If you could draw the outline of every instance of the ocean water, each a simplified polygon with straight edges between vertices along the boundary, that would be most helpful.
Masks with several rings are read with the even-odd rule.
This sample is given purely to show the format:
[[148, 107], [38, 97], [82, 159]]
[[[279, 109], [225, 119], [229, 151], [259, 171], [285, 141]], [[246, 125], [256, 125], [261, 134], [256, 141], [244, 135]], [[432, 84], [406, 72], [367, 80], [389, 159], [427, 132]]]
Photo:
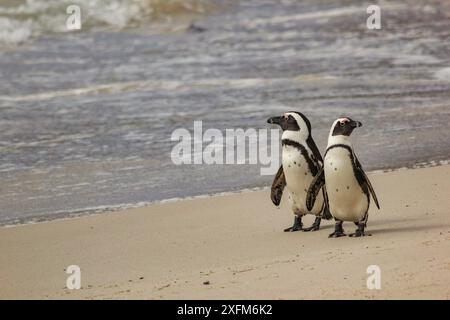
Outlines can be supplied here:
[[[301, 111], [309, 117], [313, 125], [313, 135], [320, 149], [324, 150], [330, 125], [336, 117], [346, 115], [363, 122], [364, 126], [354, 133], [356, 152], [367, 170], [381, 170], [439, 163], [450, 159], [450, 3], [446, 1], [409, 1], [381, 2], [382, 30], [367, 30], [366, 25], [368, 3], [357, 1], [286, 1], [253, 0], [243, 1], [131, 0], [91, 1], [9, 0], [0, 3], [0, 224], [18, 223], [142, 205], [167, 199], [225, 192], [270, 185], [272, 177], [260, 175], [260, 165], [174, 165], [169, 157], [175, 143], [170, 138], [176, 128], [193, 129], [193, 121], [203, 120], [203, 129], [268, 128], [266, 118], [291, 110]], [[80, 5], [83, 25], [80, 31], [65, 30], [66, 6], [75, 3]]]

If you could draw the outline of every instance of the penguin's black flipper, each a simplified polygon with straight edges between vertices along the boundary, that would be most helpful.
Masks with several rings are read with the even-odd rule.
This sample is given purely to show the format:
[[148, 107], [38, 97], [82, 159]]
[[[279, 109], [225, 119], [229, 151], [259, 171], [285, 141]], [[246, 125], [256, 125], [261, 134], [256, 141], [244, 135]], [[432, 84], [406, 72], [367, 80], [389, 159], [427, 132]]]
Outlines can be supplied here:
[[328, 197], [326, 189], [326, 185], [324, 184], [322, 188], [323, 195], [324, 201], [324, 207], [322, 213], [322, 218], [329, 220], [333, 218], [329, 208]]
[[306, 199], [306, 204], [307, 208], [309, 211], [313, 209], [316, 198], [321, 188], [324, 186], [325, 182], [325, 176], [323, 166], [314, 178], [308, 190], [307, 196]]
[[278, 207], [281, 201], [282, 195], [284, 188], [286, 185], [286, 181], [284, 173], [283, 168], [281, 165], [275, 177], [271, 187], [271, 199], [273, 203]]
[[369, 179], [365, 173], [358, 159], [355, 154], [355, 158], [356, 166], [364, 181], [367, 186], [378, 209], [380, 209], [380, 206], [377, 197]]
[[323, 159], [317, 146], [311, 136], [310, 135], [307, 139], [307, 144], [313, 155], [315, 162], [319, 162], [319, 166], [323, 164]]

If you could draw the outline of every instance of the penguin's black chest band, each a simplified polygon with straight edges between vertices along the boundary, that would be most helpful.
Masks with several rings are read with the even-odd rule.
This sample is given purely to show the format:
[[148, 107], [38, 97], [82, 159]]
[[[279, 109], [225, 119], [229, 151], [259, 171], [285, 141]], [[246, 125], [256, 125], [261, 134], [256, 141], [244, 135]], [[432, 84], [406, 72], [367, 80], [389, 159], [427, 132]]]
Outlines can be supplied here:
[[313, 176], [317, 175], [319, 169], [309, 155], [308, 152], [305, 147], [301, 144], [295, 141], [288, 139], [283, 139], [282, 142], [282, 146], [290, 146], [295, 148], [300, 152], [307, 162], [308, 166], [309, 169]]

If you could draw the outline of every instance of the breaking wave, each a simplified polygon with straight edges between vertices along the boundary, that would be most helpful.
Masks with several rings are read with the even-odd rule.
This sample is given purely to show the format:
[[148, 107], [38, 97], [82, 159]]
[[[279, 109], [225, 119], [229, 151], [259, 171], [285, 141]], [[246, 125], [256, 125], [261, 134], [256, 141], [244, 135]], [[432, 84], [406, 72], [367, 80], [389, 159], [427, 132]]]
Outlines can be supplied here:
[[115, 30], [138, 27], [153, 22], [170, 22], [177, 16], [202, 14], [206, 12], [210, 6], [207, 0], [57, 0], [29, 0], [17, 1], [8, 0], [0, 2], [0, 45], [17, 45], [45, 34], [67, 32], [66, 23], [68, 16], [66, 12], [67, 7], [71, 5], [78, 5], [81, 11], [82, 31], [104, 28]]

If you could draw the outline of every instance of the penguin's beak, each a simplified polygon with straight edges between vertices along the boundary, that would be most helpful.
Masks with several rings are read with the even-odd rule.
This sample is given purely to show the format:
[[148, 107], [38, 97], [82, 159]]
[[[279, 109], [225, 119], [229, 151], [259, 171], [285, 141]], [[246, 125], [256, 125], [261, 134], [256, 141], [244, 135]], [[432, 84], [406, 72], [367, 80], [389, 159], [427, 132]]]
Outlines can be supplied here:
[[276, 124], [281, 125], [281, 124], [283, 117], [281, 116], [277, 117], [272, 117], [267, 120], [267, 123], [272, 124]]
[[351, 126], [355, 128], [363, 126], [362, 125], [362, 123], [358, 121], [353, 121], [352, 119]]

